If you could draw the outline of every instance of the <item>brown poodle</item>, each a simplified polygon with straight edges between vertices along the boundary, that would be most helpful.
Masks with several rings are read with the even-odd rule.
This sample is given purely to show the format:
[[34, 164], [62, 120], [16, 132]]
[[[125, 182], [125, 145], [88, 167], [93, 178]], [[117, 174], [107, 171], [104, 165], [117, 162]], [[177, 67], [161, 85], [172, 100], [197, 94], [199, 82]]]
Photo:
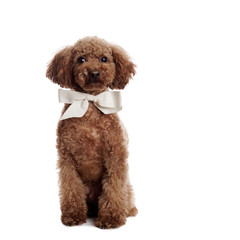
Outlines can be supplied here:
[[[88, 109], [84, 116], [78, 118], [74, 117], [59, 121], [57, 132], [57, 147], [59, 156], [58, 165], [59, 170], [60, 200], [62, 214], [61, 219], [63, 224], [70, 226], [85, 223], [88, 216], [97, 218], [95, 222], [96, 226], [100, 228], [115, 228], [124, 225], [128, 216], [136, 216], [137, 210], [133, 201], [133, 193], [128, 176], [128, 166], [127, 162], [128, 154], [127, 147], [128, 141], [126, 133], [116, 113], [109, 114], [105, 114], [95, 107], [94, 102], [89, 101]], [[56, 54], [48, 67], [46, 76], [54, 82], [65, 88], [88, 94], [97, 95], [110, 89], [123, 89], [135, 73], [134, 65], [127, 54], [122, 48], [110, 44], [103, 40], [96, 37], [87, 37], [78, 41], [75, 45], [67, 47]], [[69, 108], [70, 104], [65, 104], [62, 114]]]

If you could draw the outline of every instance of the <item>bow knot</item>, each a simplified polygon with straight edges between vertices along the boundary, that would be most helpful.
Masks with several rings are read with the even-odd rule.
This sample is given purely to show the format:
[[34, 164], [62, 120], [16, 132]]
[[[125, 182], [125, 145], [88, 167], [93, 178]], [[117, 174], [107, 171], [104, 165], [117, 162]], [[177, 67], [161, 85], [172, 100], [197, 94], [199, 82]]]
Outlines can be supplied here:
[[86, 97], [87, 100], [90, 101], [97, 102], [97, 97], [93, 95], [87, 94]]
[[65, 112], [60, 119], [61, 120], [74, 117], [82, 117], [86, 112], [90, 103], [87, 102], [92, 101], [94, 104], [99, 110], [105, 114], [109, 114], [118, 112], [122, 109], [121, 102], [121, 96], [119, 91], [110, 91], [104, 92], [96, 96], [89, 94], [79, 92], [60, 89], [59, 90], [59, 102], [64, 103], [71, 104], [70, 106]]

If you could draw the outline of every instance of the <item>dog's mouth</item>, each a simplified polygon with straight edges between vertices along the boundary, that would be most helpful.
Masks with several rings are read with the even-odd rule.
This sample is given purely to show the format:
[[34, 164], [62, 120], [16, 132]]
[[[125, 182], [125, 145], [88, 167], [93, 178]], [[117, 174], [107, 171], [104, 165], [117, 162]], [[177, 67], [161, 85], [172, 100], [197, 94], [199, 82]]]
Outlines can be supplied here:
[[84, 83], [77, 83], [77, 85], [85, 91], [87, 92], [91, 92], [95, 91], [99, 92], [104, 91], [106, 87], [104, 83], [99, 80], [93, 79], [89, 79], [91, 78], [84, 80]]
[[85, 85], [92, 85], [103, 84], [101, 80], [99, 79], [92, 78], [94, 79], [90, 78], [87, 78], [85, 81]]

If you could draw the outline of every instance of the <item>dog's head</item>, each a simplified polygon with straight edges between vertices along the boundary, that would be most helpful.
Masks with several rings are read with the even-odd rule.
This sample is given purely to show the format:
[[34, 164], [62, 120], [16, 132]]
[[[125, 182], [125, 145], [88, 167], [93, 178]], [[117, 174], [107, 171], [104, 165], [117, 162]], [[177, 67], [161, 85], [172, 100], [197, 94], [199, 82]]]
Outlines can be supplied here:
[[93, 94], [95, 95], [107, 90], [108, 87], [112, 89], [123, 89], [129, 81], [129, 80], [135, 73], [135, 66], [130, 59], [126, 52], [122, 48], [110, 44], [103, 40], [96, 37], [86, 37], [86, 38], [79, 40], [75, 45], [67, 47], [57, 53], [50, 63], [47, 70], [46, 76], [54, 82], [59, 84], [61, 87], [68, 88], [78, 91]]

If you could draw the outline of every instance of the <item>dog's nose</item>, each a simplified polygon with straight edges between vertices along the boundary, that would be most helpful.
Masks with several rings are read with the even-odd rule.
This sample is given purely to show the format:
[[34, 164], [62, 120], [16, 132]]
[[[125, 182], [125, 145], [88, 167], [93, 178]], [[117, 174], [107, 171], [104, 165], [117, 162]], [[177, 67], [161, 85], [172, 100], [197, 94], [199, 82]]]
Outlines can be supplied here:
[[90, 72], [90, 76], [93, 80], [97, 80], [99, 78], [100, 74], [100, 72], [98, 70], [94, 70]]

